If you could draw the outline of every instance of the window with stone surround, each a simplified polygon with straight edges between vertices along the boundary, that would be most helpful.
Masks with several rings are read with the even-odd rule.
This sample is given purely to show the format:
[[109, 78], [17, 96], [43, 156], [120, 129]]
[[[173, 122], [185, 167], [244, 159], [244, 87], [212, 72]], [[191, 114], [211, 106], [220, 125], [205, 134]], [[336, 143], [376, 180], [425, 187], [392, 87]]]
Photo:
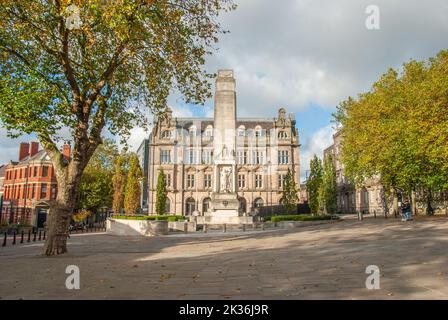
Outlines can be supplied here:
[[160, 163], [163, 164], [167, 164], [171, 163], [171, 150], [161, 150], [160, 153]]
[[246, 175], [244, 174], [239, 174], [238, 177], [238, 185], [240, 189], [247, 187], [246, 186], [246, 182], [245, 184], [246, 180]]
[[256, 174], [255, 177], [255, 188], [262, 188], [263, 186], [263, 175], [261, 174]]
[[252, 163], [255, 164], [264, 164], [264, 151], [253, 151], [252, 154]]
[[187, 188], [194, 188], [195, 186], [195, 175], [193, 174], [187, 174]]
[[166, 187], [171, 187], [171, 174], [165, 174], [165, 183]]
[[285, 179], [286, 175], [284, 174], [279, 174], [278, 177], [278, 187], [280, 188], [284, 188]]
[[42, 177], [47, 177], [48, 175], [48, 166], [43, 166], [42, 169]]
[[287, 150], [279, 150], [278, 153], [278, 163], [281, 164], [289, 164], [289, 151]]
[[205, 164], [212, 164], [213, 156], [213, 151], [211, 150], [203, 150], [202, 155], [202, 163]]
[[247, 164], [247, 151], [237, 151], [237, 164]]
[[288, 134], [284, 131], [280, 131], [278, 134], [278, 138], [281, 139], [286, 139], [288, 138]]
[[40, 199], [45, 199], [47, 194], [47, 184], [42, 184], [41, 187]]
[[207, 189], [212, 187], [212, 175], [210, 174], [205, 174], [204, 177], [204, 188], [206, 188]]

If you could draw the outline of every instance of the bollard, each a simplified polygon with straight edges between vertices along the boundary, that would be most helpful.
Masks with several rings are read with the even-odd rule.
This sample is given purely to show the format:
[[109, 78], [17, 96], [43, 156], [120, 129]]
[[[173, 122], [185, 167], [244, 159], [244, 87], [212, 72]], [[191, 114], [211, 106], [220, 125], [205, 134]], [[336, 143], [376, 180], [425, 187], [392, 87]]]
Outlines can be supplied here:
[[28, 234], [27, 242], [30, 242], [31, 238], [31, 229], [30, 231], [29, 229]]
[[184, 233], [188, 233], [188, 226], [187, 222], [184, 222]]
[[13, 234], [13, 240], [12, 244], [15, 245], [16, 243], [16, 231], [14, 231]]
[[208, 225], [206, 224], [204, 224], [204, 230], [203, 228], [205, 234], [206, 232], [207, 234]]
[[242, 225], [243, 231], [246, 231], [246, 225], [244, 224]]
[[262, 229], [264, 232], [265, 228], [265, 224], [266, 223], [262, 222]]
[[223, 232], [226, 233], [227, 228], [226, 224], [223, 224]]
[[7, 242], [7, 232], [4, 233], [4, 238], [2, 246], [5, 247]]
[[376, 210], [374, 210], [374, 217], [376, 220]]
[[21, 238], [20, 243], [22, 244], [24, 240], [24, 232], [22, 229], [21, 234]]
[[34, 232], [33, 235], [33, 242], [37, 241], [36, 240], [37, 232]]

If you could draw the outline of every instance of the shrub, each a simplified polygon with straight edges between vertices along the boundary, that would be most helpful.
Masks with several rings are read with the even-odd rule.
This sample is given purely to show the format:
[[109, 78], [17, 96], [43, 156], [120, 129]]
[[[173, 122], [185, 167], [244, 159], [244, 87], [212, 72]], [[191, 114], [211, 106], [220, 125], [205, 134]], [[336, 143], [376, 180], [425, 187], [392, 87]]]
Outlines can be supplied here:
[[115, 215], [111, 217], [114, 219], [134, 220], [155, 221], [181, 221], [185, 220], [185, 217], [172, 215], [171, 216], [165, 215], [154, 215], [150, 216], [134, 215]]
[[298, 215], [281, 215], [277, 216], [273, 216], [271, 217], [270, 221], [274, 222], [287, 221], [316, 221], [327, 220], [331, 220], [331, 216], [327, 215], [323, 216], [318, 216]]

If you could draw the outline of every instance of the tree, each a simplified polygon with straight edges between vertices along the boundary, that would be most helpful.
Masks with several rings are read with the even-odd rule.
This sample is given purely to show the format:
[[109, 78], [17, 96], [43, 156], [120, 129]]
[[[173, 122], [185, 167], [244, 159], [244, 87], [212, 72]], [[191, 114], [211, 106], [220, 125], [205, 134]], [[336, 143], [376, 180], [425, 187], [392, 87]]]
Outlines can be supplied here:
[[335, 116], [336, 121], [342, 125], [341, 132], [343, 136], [342, 149], [342, 160], [347, 174], [359, 187], [369, 178], [379, 178], [384, 186], [394, 196], [394, 211], [397, 211], [397, 192], [403, 190], [410, 198], [415, 199], [415, 190], [428, 189], [428, 208], [431, 202], [430, 197], [432, 191], [439, 191], [448, 188], [448, 117], [445, 108], [448, 103], [448, 51], [441, 51], [437, 56], [426, 62], [418, 62], [413, 60], [403, 65], [402, 73], [391, 69], [374, 84], [369, 92], [361, 94], [357, 99], [350, 98], [341, 103]]
[[312, 213], [315, 214], [319, 213], [319, 190], [322, 183], [322, 178], [323, 172], [322, 163], [320, 159], [316, 155], [315, 154], [313, 158], [310, 162], [310, 175], [306, 183], [308, 195], [308, 200], [310, 208]]
[[297, 203], [299, 199], [297, 186], [295, 182], [294, 177], [290, 169], [288, 169], [288, 171], [285, 177], [283, 189], [283, 204], [286, 208], [287, 212], [287, 214], [291, 214], [297, 210]]
[[129, 171], [127, 177], [124, 199], [124, 208], [126, 214], [131, 215], [138, 213], [140, 208], [141, 190], [142, 172], [137, 155], [135, 153], [130, 156]]
[[156, 214], [161, 215], [165, 214], [167, 197], [166, 178], [163, 169], [159, 172], [157, 184], [156, 205]]
[[127, 158], [125, 154], [121, 154], [116, 158], [115, 163], [115, 171], [114, 175], [112, 179], [113, 189], [113, 194], [112, 209], [115, 214], [119, 214], [120, 213], [124, 203], [124, 193], [126, 184], [127, 168], [126, 169], [127, 162]]
[[[51, 207], [47, 223], [48, 233], [43, 252], [48, 255], [62, 254], [67, 251], [66, 241], [68, 228], [75, 205], [82, 174], [94, 152], [102, 142], [102, 133], [105, 126], [114, 134], [126, 136], [135, 125], [147, 124], [141, 105], [158, 115], [163, 112], [169, 92], [174, 88], [184, 97], [186, 102], [200, 104], [210, 97], [210, 80], [213, 76], [204, 71], [205, 56], [213, 52], [217, 37], [223, 31], [217, 20], [219, 13], [236, 8], [231, 0], [127, 0], [115, 1], [93, 0], [89, 1], [45, 0], [10, 0], [0, 5], [0, 120], [11, 135], [35, 133], [52, 161], [58, 185], [58, 195]], [[71, 158], [66, 161], [57, 146], [63, 128], [69, 128], [73, 149]], [[80, 10], [73, 10], [72, 1]], [[70, 24], [79, 20], [80, 24]]]
[[322, 182], [321, 187], [319, 193], [323, 209], [326, 214], [335, 214], [337, 207], [337, 190], [336, 175], [335, 164], [333, 155], [329, 155], [324, 161], [324, 166], [323, 171]]
[[102, 207], [112, 207], [113, 190], [114, 163], [119, 154], [117, 147], [114, 141], [109, 139], [105, 139], [103, 144], [98, 147], [85, 169], [83, 173], [79, 187], [77, 209], [84, 209], [95, 212]]

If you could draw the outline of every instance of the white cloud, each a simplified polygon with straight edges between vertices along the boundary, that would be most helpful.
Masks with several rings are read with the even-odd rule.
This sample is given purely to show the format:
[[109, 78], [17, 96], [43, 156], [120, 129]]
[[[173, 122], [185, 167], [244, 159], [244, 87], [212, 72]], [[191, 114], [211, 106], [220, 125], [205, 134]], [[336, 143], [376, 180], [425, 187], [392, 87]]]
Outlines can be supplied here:
[[305, 180], [307, 176], [307, 172], [309, 169], [310, 160], [316, 155], [321, 159], [323, 155], [323, 150], [328, 147], [333, 143], [332, 137], [335, 132], [332, 124], [331, 124], [321, 128], [310, 137], [303, 142], [303, 147], [301, 151], [300, 159], [301, 171], [300, 175], [301, 181]]

